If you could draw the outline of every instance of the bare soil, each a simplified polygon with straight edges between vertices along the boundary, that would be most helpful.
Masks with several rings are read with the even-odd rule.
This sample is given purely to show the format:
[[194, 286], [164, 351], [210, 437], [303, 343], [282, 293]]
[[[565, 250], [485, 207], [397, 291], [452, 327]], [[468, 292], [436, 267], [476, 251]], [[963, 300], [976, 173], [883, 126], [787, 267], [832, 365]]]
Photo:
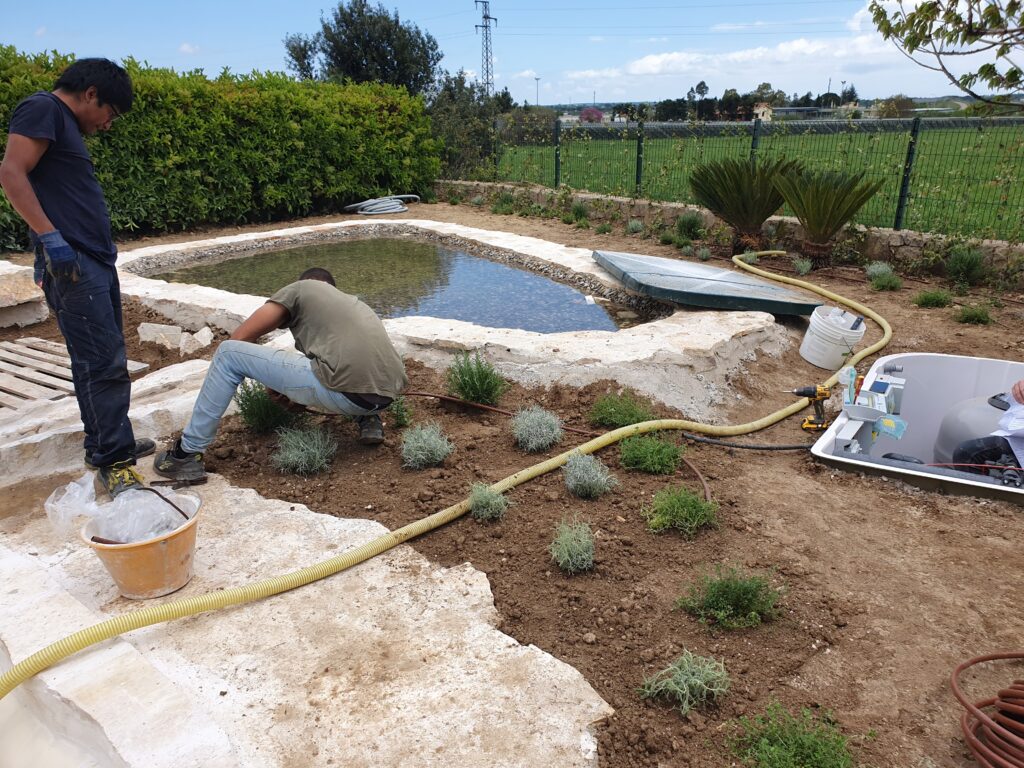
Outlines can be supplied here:
[[[813, 461], [808, 453], [740, 450], [690, 443], [686, 454], [706, 478], [719, 507], [720, 526], [688, 541], [674, 534], [653, 535], [645, 527], [643, 509], [656, 491], [672, 483], [701, 488], [685, 466], [676, 477], [650, 476], [621, 469], [616, 445], [598, 453], [621, 483], [614, 492], [593, 502], [569, 495], [558, 471], [511, 490], [512, 506], [502, 523], [481, 524], [466, 516], [410, 544], [439, 565], [470, 562], [489, 577], [504, 631], [575, 666], [617, 712], [597, 729], [602, 767], [738, 765], [728, 743], [738, 717], [760, 714], [773, 701], [835, 715], [860, 766], [971, 766], [958, 725], [960, 709], [949, 690], [949, 674], [967, 657], [1021, 647], [1024, 628], [1020, 599], [1024, 592], [1024, 510], [1009, 503], [923, 492], [890, 480], [834, 471]], [[280, 475], [269, 465], [275, 439], [248, 433], [236, 418], [228, 418], [208, 455], [209, 468], [265, 495], [294, 501], [326, 514], [374, 519], [393, 529], [462, 500], [474, 481], [494, 482], [551, 454], [527, 455], [514, 446], [505, 416], [478, 411], [452, 412], [431, 398], [410, 398], [415, 422], [437, 421], [457, 446], [443, 467], [416, 472], [400, 468], [400, 431], [389, 426], [385, 443], [375, 449], [358, 445], [356, 425], [342, 418], [314, 417], [338, 436], [341, 446], [330, 472], [309, 478]], [[909, 301], [928, 282], [907, 280], [900, 291], [876, 294], [853, 267], [814, 272], [813, 281], [870, 305], [890, 321], [895, 335], [885, 353], [911, 350], [985, 356], [1020, 361], [1024, 355], [1024, 295], [1003, 295], [990, 327], [954, 323], [951, 309], [922, 310]], [[699, 576], [720, 564], [738, 565], [769, 576], [784, 592], [782, 616], [757, 628], [728, 632], [707, 628], [672, 605]], [[399, 218], [426, 218], [530, 235], [571, 245], [675, 257], [676, 249], [621, 232], [598, 235], [553, 221], [494, 215], [478, 207], [418, 205]], [[666, 666], [685, 649], [725, 661], [733, 687], [720, 706], [682, 716], [665, 703], [642, 700], [636, 692], [644, 677]], [[825, 378], [801, 360], [793, 348], [780, 359], [762, 358], [732, 382], [738, 399], [721, 420], [734, 423], [767, 414], [792, 400], [782, 391]], [[534, 402], [559, 414], [568, 425], [590, 429], [585, 418], [595, 399], [618, 385], [608, 382], [583, 388], [510, 389], [500, 404], [511, 411]], [[558, 521], [575, 518], [589, 522], [597, 533], [597, 564], [592, 573], [570, 577], [558, 571], [547, 551]], [[1024, 673], [1021, 665], [1006, 665], [967, 676], [970, 694], [983, 699]], [[780, 444], [811, 442], [794, 418], [739, 441]], [[412, 389], [443, 393], [443, 374], [408, 361]], [[126, 243], [122, 248], [243, 231], [227, 229]], [[567, 432], [559, 451], [587, 440]], [[763, 265], [789, 271], [788, 260]], [[661, 416], [686, 416], [655, 405]], [[866, 343], [880, 336], [870, 327]]]

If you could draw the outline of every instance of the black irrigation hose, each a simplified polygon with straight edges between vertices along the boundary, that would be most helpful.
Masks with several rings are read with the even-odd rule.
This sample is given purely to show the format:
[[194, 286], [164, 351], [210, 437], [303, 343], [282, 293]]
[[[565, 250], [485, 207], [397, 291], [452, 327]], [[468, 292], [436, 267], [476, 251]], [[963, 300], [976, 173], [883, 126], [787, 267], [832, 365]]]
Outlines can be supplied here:
[[801, 444], [784, 444], [780, 445], [758, 444], [749, 444], [739, 443], [706, 437], [687, 432], [683, 432], [684, 437], [690, 440], [697, 442], [732, 448], [769, 451], [800, 450], [809, 450], [813, 445], [813, 443]]

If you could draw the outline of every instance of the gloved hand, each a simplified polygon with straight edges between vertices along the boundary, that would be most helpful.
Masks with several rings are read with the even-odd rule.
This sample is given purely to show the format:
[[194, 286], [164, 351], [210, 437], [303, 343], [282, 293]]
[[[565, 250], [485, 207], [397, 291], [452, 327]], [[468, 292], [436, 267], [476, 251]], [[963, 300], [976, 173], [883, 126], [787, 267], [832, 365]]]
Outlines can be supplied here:
[[43, 246], [47, 269], [55, 279], [67, 278], [76, 283], [81, 275], [78, 261], [78, 256], [74, 250], [64, 239], [59, 230], [54, 230], [37, 236], [38, 240]]

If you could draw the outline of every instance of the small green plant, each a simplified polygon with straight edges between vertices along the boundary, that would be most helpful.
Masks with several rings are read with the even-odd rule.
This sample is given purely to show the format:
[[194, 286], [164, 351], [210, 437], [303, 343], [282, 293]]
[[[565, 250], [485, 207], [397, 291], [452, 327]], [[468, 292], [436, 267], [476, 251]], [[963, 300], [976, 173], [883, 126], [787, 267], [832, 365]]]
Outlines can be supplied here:
[[625, 229], [626, 233], [631, 235], [636, 234], [641, 234], [644, 230], [644, 222], [638, 219], [628, 219]]
[[815, 717], [809, 709], [802, 709], [798, 718], [776, 702], [768, 706], [765, 713], [755, 718], [740, 717], [739, 722], [742, 732], [733, 742], [732, 746], [737, 755], [751, 768], [851, 768], [854, 764], [846, 740], [828, 713], [822, 718]]
[[983, 305], [968, 305], [960, 308], [953, 318], [958, 322], [965, 324], [987, 325], [991, 324], [993, 320], [987, 307]]
[[679, 236], [688, 238], [692, 240], [701, 238], [704, 234], [703, 219], [698, 213], [691, 211], [682, 214], [676, 219], [675, 230]]
[[663, 245], [668, 245], [676, 243], [676, 236], [672, 232], [666, 231], [662, 231], [659, 236], [659, 242]]
[[891, 272], [887, 273], [883, 273], [871, 279], [870, 283], [873, 290], [878, 291], [899, 291], [902, 287], [902, 281], [899, 276]]
[[739, 259], [745, 263], [751, 265], [755, 265], [759, 263], [759, 258], [755, 252], [751, 251], [747, 251], [739, 255]]
[[576, 221], [585, 220], [589, 218], [589, 210], [587, 205], [581, 201], [577, 201], [572, 204], [571, 213], [572, 218]]
[[702, 528], [719, 526], [716, 515], [718, 506], [714, 501], [707, 501], [685, 487], [662, 489], [655, 494], [650, 505], [644, 511], [649, 529], [656, 534], [668, 530], [679, 530], [686, 539], [692, 539]]
[[612, 226], [606, 222], [599, 225], [595, 230], [596, 234], [609, 234], [612, 230]]
[[880, 276], [893, 274], [893, 268], [888, 262], [874, 261], [865, 268], [865, 274], [869, 281], [873, 280]]
[[556, 526], [555, 537], [549, 547], [551, 557], [561, 570], [571, 575], [592, 569], [594, 564], [595, 543], [593, 534], [590, 527], [587, 523], [579, 521], [567, 522], [563, 520]]
[[735, 567], [724, 568], [719, 565], [714, 576], [707, 574], [702, 575], [698, 584], [691, 586], [687, 594], [677, 600], [676, 607], [682, 609], [698, 618], [702, 623], [714, 624], [724, 629], [752, 627], [774, 618], [777, 614], [776, 604], [782, 593], [773, 588], [765, 577], [743, 573]]
[[469, 499], [470, 505], [470, 510], [472, 517], [480, 522], [501, 520], [510, 503], [503, 495], [493, 490], [485, 483], [476, 483], [472, 486]]
[[955, 243], [949, 247], [945, 263], [945, 272], [954, 285], [974, 286], [979, 284], [985, 279], [987, 271], [983, 255], [979, 249], [963, 243]]
[[538, 406], [531, 406], [517, 412], [511, 421], [511, 426], [514, 438], [518, 446], [528, 452], [536, 452], [546, 450], [561, 440], [563, 434], [560, 419], [554, 414]]
[[469, 199], [469, 203], [474, 206], [479, 207], [483, 205], [485, 201], [484, 197], [480, 194], [476, 194]]
[[412, 421], [412, 412], [406, 401], [404, 396], [398, 395], [385, 410], [391, 415], [394, 427], [403, 428], [409, 426]]
[[563, 467], [563, 473], [567, 489], [575, 496], [585, 499], [594, 499], [604, 494], [617, 484], [617, 480], [612, 476], [606, 466], [596, 457], [575, 451], [571, 454]]
[[439, 426], [433, 423], [410, 428], [403, 433], [401, 452], [403, 466], [413, 469], [421, 469], [426, 467], [440, 465], [454, 449], [452, 442], [446, 437]]
[[686, 715], [691, 709], [714, 703], [729, 690], [730, 679], [723, 663], [713, 659], [693, 654], [688, 650], [684, 650], [683, 654], [673, 661], [668, 667], [645, 679], [639, 691], [642, 698], [660, 698], [669, 700], [678, 710], [681, 715]]
[[500, 193], [494, 202], [491, 207], [491, 212], [500, 215], [511, 215], [515, 213], [516, 209], [516, 202], [513, 194], [507, 191]]
[[283, 406], [272, 400], [266, 388], [260, 383], [246, 379], [240, 385], [234, 396], [243, 422], [248, 429], [259, 434], [271, 432], [283, 427], [288, 427], [294, 425], [297, 419], [296, 415]]
[[652, 474], [674, 474], [680, 462], [682, 450], [678, 445], [658, 437], [647, 435], [638, 435], [627, 438], [620, 443], [620, 461], [623, 467], [630, 470], [636, 470]]
[[952, 302], [952, 297], [949, 291], [941, 290], [921, 291], [913, 297], [912, 302], [916, 305], [923, 308], [942, 308], [950, 306]]
[[712, 255], [711, 250], [705, 246], [698, 249], [696, 254], [698, 259], [703, 262], [711, 259]]
[[619, 394], [607, 394], [597, 399], [589, 412], [589, 422], [594, 425], [612, 428], [617, 428], [654, 419], [654, 415], [650, 408], [641, 402], [629, 391], [625, 391]]
[[565, 213], [561, 218], [561, 223], [568, 225], [572, 225], [576, 221], [570, 213]]
[[448, 201], [450, 205], [456, 206], [462, 203], [462, 197], [458, 194], [454, 194], [449, 195]]
[[681, 255], [685, 257], [692, 257], [694, 254], [694, 247], [691, 245], [684, 245], [679, 248]]
[[813, 263], [810, 259], [803, 257], [798, 257], [793, 259], [793, 266], [798, 275], [803, 276], [809, 274], [813, 267]]
[[272, 465], [280, 471], [303, 475], [311, 475], [324, 471], [329, 467], [338, 447], [338, 441], [322, 427], [283, 427], [278, 430], [278, 447], [270, 457]]
[[681, 249], [690, 246], [692, 249], [692, 241], [688, 237], [676, 235], [674, 238], [674, 242], [676, 247]]
[[590, 223], [588, 219], [584, 218], [576, 220], [574, 226], [578, 229], [590, 229]]
[[488, 405], [495, 405], [510, 385], [496, 370], [491, 363], [482, 358], [477, 350], [472, 356], [467, 352], [457, 353], [453, 362], [446, 372], [447, 385], [449, 393], [468, 401]]

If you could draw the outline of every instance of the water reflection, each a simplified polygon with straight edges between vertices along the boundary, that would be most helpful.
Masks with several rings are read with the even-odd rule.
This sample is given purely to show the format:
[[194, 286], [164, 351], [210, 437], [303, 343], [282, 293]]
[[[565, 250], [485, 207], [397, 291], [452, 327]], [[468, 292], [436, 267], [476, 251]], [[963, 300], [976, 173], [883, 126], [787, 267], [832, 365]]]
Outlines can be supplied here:
[[535, 274], [431, 243], [404, 239], [374, 239], [311, 245], [177, 270], [154, 277], [174, 282], [194, 283], [238, 293], [267, 296], [296, 279], [301, 272], [314, 265], [331, 270], [341, 290], [358, 296], [383, 317], [422, 315], [468, 321], [482, 326], [515, 328], [539, 332], [557, 332], [581, 330], [616, 330], [616, 324], [604, 307], [588, 302], [584, 293]]

